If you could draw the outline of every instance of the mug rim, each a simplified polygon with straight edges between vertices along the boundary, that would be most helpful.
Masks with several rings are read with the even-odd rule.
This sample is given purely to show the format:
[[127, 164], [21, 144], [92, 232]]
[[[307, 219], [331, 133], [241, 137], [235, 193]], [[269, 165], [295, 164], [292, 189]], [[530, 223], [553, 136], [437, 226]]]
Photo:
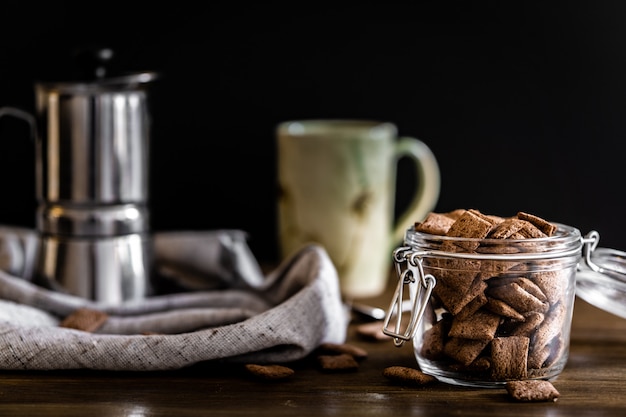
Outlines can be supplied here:
[[397, 134], [397, 127], [394, 123], [375, 119], [339, 118], [314, 118], [312, 119], [297, 119], [284, 121], [278, 124], [277, 128], [277, 132], [282, 135], [295, 136], [307, 136], [325, 134], [332, 128], [333, 134], [351, 133], [355, 131], [359, 131], [375, 129], [385, 130], [395, 135]]

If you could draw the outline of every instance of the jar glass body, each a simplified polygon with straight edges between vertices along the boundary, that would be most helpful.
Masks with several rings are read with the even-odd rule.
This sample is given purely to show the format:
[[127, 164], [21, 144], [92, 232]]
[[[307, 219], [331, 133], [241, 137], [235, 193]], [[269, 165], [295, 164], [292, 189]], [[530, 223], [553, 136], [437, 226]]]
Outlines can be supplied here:
[[580, 232], [575, 228], [558, 224], [557, 232], [552, 237], [516, 240], [453, 238], [408, 230], [405, 236], [405, 246], [412, 258], [420, 260], [423, 275], [432, 275], [436, 281], [412, 339], [416, 359], [421, 370], [444, 382], [460, 385], [487, 387], [497, 387], [511, 380], [536, 379], [553, 380], [562, 372], [568, 360], [571, 322], [575, 295], [576, 273], [581, 254], [582, 242]]

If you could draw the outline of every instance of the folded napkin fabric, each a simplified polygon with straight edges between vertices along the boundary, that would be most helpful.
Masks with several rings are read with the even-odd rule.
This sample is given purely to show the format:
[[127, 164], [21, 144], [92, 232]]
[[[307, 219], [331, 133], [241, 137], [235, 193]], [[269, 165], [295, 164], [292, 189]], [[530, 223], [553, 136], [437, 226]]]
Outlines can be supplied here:
[[[253, 362], [261, 363], [286, 362], [301, 359], [325, 342], [340, 343], [345, 341], [348, 317], [341, 300], [336, 270], [322, 246], [310, 245], [295, 253], [270, 273], [264, 275], [247, 245], [245, 232], [234, 230], [163, 232], [153, 234], [156, 270], [162, 282], [168, 281], [168, 288], [177, 288], [176, 292], [157, 293], [144, 299], [110, 305], [43, 288], [33, 283], [30, 274], [36, 256], [37, 234], [27, 229], [0, 227], [0, 370], [38, 370], [83, 369], [145, 371], [178, 369], [202, 362], [216, 360], [236, 363]], [[93, 331], [76, 330], [62, 325], [64, 319], [76, 312], [84, 309], [101, 313], [107, 319]]]

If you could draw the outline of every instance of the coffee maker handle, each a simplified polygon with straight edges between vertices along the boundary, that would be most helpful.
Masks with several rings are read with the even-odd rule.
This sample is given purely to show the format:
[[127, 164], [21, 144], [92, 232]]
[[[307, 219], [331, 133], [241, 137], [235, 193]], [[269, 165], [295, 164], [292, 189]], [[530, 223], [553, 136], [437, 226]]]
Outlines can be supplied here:
[[26, 111], [13, 107], [0, 107], [0, 119], [4, 116], [12, 116], [16, 118], [21, 119], [28, 123], [30, 127], [30, 136], [33, 141], [36, 136], [36, 121], [33, 115]]

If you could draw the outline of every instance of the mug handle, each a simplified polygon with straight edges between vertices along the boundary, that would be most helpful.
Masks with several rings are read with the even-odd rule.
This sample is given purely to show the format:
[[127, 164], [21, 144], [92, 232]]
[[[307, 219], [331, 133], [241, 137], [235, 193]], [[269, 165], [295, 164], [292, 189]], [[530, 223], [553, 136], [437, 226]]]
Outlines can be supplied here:
[[403, 156], [410, 159], [414, 162], [418, 182], [412, 199], [404, 212], [399, 215], [392, 232], [392, 248], [403, 242], [406, 230], [418, 221], [422, 221], [425, 216], [436, 207], [440, 191], [441, 177], [438, 163], [431, 149], [423, 142], [417, 138], [409, 137], [400, 137], [396, 143], [395, 149], [396, 165]]

